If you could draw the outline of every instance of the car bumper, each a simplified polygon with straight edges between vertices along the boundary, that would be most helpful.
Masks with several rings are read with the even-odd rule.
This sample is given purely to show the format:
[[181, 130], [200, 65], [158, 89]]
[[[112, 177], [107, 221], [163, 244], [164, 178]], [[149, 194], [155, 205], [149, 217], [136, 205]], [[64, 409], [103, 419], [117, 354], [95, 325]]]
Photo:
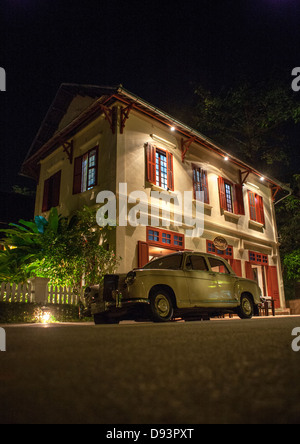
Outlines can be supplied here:
[[103, 301], [98, 301], [91, 304], [91, 314], [93, 315], [108, 312], [119, 312], [128, 310], [140, 307], [149, 305], [150, 303], [148, 299], [127, 299], [125, 300], [118, 300], [109, 302]]

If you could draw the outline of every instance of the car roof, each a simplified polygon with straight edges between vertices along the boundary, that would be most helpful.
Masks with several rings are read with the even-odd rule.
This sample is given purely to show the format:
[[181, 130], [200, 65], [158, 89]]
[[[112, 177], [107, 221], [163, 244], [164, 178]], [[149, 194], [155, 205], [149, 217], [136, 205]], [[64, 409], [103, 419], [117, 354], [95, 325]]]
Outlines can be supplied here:
[[172, 256], [177, 255], [191, 255], [189, 254], [195, 255], [193, 254], [198, 255], [215, 258], [224, 259], [222, 256], [218, 256], [213, 254], [199, 251], [187, 250], [189, 251], [182, 251], [176, 252], [153, 259], [153, 260], [157, 260], [163, 258]]

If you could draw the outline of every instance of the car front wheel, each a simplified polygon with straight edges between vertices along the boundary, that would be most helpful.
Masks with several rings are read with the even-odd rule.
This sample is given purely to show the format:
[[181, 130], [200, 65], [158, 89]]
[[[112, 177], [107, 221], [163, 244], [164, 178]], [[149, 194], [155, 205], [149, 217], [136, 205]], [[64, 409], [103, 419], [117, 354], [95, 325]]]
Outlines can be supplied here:
[[174, 312], [173, 304], [169, 295], [166, 291], [162, 290], [156, 290], [150, 298], [150, 306], [152, 317], [155, 322], [168, 322], [173, 318]]
[[254, 307], [252, 299], [249, 295], [242, 295], [240, 305], [238, 308], [237, 313], [241, 319], [251, 319], [254, 315]]

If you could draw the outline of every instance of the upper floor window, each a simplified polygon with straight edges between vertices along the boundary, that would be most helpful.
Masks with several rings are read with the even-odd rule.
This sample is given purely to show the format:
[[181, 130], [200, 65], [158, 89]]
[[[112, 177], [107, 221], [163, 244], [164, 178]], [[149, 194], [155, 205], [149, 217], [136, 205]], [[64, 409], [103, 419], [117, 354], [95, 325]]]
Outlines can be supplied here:
[[93, 149], [81, 156], [76, 158], [74, 164], [74, 175], [73, 190], [73, 194], [81, 193], [91, 189], [97, 185], [97, 175], [98, 153], [98, 147], [93, 148]]
[[219, 177], [218, 180], [219, 189], [220, 205], [223, 210], [239, 215], [245, 215], [244, 203], [243, 194], [243, 186], [240, 184], [234, 184], [227, 180], [222, 177]]
[[47, 211], [51, 210], [51, 208], [57, 207], [59, 204], [60, 191], [61, 171], [59, 171], [44, 182], [44, 189], [43, 202], [42, 211]]
[[44, 212], [48, 211], [52, 208], [57, 207], [59, 204], [60, 195], [61, 175], [61, 171], [59, 171], [44, 182], [44, 189], [43, 198], [42, 211]]
[[192, 165], [193, 171], [193, 181], [194, 199], [199, 200], [200, 200], [201, 192], [205, 193], [204, 194], [204, 203], [209, 204], [209, 195], [208, 184], [207, 171], [206, 171], [201, 168], [196, 166], [197, 165]]
[[265, 225], [264, 206], [262, 197], [251, 191], [248, 191], [249, 204], [250, 218], [251, 220], [262, 224], [263, 225]]
[[147, 181], [164, 189], [174, 191], [173, 163], [173, 155], [167, 151], [150, 144], [146, 144], [146, 149], [147, 175]]

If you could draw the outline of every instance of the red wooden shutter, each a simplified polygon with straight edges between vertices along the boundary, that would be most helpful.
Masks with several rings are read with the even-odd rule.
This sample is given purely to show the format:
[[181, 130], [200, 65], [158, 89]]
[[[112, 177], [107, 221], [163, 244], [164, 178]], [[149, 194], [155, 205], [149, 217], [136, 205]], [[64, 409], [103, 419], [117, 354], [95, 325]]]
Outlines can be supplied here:
[[220, 203], [221, 209], [226, 210], [227, 210], [227, 204], [226, 199], [225, 186], [224, 179], [221, 177], [219, 177], [218, 180], [219, 189]]
[[252, 191], [248, 191], [249, 204], [250, 218], [251, 220], [256, 221], [256, 208], [255, 199], [255, 195]]
[[155, 185], [156, 183], [156, 147], [148, 143], [146, 146], [146, 153], [147, 173], [147, 181]]
[[82, 181], [82, 156], [78, 157], [77, 157], [74, 162], [74, 170], [73, 189], [73, 194], [77, 194], [81, 193]]
[[195, 165], [192, 165], [193, 171], [193, 181], [194, 199], [197, 199], [197, 192], [203, 191], [204, 193], [204, 203], [210, 204], [209, 203], [209, 195], [208, 184], [207, 171], [204, 170], [200, 168]]
[[280, 308], [280, 301], [279, 288], [277, 272], [277, 267], [275, 266], [266, 266], [267, 281], [268, 295], [272, 297], [275, 301], [275, 308]]
[[265, 221], [264, 210], [263, 198], [262, 197], [257, 195], [256, 198], [256, 208], [257, 222], [261, 223], [261, 224], [265, 225]]
[[199, 174], [199, 170], [200, 170], [196, 165], [192, 165], [193, 173], [193, 185], [194, 199], [197, 200], [197, 193], [201, 191], [201, 184]]
[[202, 183], [204, 194], [204, 202], [207, 204], [209, 204], [209, 197], [208, 180], [207, 171], [203, 170], [202, 171]]
[[239, 184], [237, 184], [233, 186], [234, 192], [234, 210], [235, 214], [241, 215], [245, 215], [244, 201], [243, 196], [243, 185]]
[[254, 275], [251, 264], [250, 262], [246, 262], [245, 264], [246, 268], [246, 278], [249, 279], [254, 280]]
[[49, 179], [44, 182], [44, 192], [43, 197], [42, 212], [44, 212], [48, 211], [49, 195], [49, 189], [50, 181]]
[[167, 152], [167, 178], [168, 184], [167, 182], [168, 188], [172, 191], [174, 191], [174, 185], [173, 166], [173, 156], [171, 153]]
[[141, 268], [149, 262], [149, 247], [147, 243], [146, 242], [138, 241], [138, 267]]
[[231, 259], [230, 260], [230, 264], [233, 270], [236, 274], [237, 276], [242, 277], [242, 267], [241, 260]]
[[59, 205], [60, 197], [60, 193], [61, 175], [61, 170], [52, 177], [52, 190], [51, 203], [51, 207], [56, 207]]

